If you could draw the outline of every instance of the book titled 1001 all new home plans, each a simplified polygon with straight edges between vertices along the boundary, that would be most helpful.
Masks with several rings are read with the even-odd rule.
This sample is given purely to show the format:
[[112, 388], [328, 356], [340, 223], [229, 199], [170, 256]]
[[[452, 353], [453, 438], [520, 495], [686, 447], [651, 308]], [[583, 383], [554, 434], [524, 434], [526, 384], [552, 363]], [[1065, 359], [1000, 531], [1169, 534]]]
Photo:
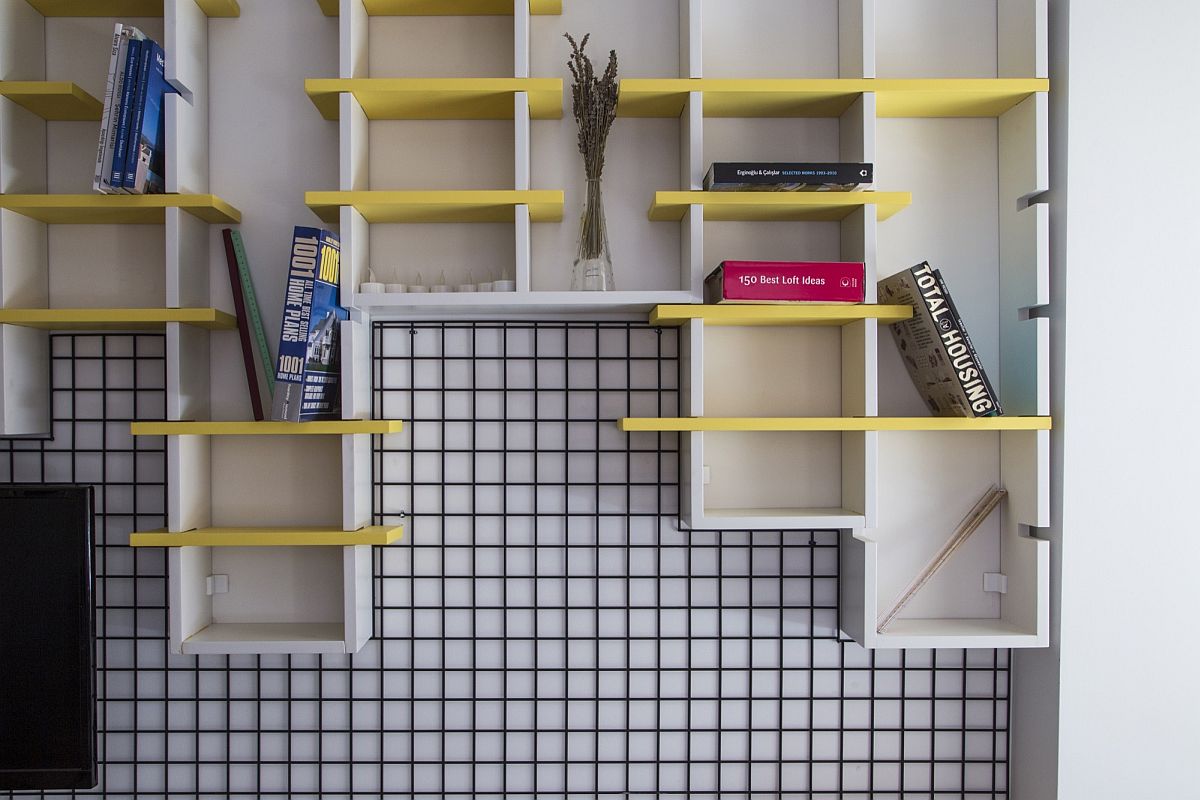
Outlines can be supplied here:
[[340, 247], [338, 238], [330, 232], [314, 228], [296, 227], [293, 235], [285, 294], [272, 413], [275, 420], [299, 422], [340, 418], [340, 322], [349, 316], [339, 302]]

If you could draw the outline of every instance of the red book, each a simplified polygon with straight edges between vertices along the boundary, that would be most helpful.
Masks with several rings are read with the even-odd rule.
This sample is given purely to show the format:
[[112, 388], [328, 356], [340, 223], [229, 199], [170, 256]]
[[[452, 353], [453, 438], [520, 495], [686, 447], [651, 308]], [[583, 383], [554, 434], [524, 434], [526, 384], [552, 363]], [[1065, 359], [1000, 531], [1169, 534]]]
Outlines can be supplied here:
[[705, 280], [705, 299], [707, 303], [781, 303], [798, 302], [821, 303], [861, 303], [865, 301], [865, 268], [862, 262], [798, 262], [724, 261]]
[[248, 387], [255, 422], [264, 420], [264, 411], [260, 394], [249, 324], [233, 241], [231, 229], [226, 228], [222, 231], [232, 292]]

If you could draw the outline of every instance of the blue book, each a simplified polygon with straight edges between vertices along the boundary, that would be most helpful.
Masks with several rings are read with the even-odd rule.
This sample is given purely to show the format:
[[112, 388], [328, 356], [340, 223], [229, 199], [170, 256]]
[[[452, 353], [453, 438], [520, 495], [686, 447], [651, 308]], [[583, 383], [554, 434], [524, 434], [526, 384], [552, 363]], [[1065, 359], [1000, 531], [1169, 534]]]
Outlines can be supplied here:
[[138, 40], [131, 40], [128, 45], [128, 54], [126, 62], [121, 101], [119, 107], [119, 118], [115, 148], [109, 181], [114, 190], [121, 191], [125, 160], [128, 149], [131, 114], [135, 93], [142, 42]]
[[297, 422], [340, 419], [340, 324], [349, 314], [339, 303], [340, 246], [337, 236], [326, 230], [296, 226], [290, 253], [272, 408], [273, 419]]
[[131, 191], [138, 158], [138, 133], [141, 129], [147, 94], [148, 75], [153, 51], [160, 46], [149, 38], [142, 42], [130, 121], [130, 138], [121, 178], [120, 188], [127, 192]]
[[128, 176], [127, 190], [134, 193], [161, 193], [165, 191], [164, 153], [165, 149], [165, 94], [178, 92], [165, 80], [165, 57], [162, 48], [156, 43], [151, 42], [146, 82], [145, 100], [142, 118], [139, 127], [131, 137], [132, 174]]

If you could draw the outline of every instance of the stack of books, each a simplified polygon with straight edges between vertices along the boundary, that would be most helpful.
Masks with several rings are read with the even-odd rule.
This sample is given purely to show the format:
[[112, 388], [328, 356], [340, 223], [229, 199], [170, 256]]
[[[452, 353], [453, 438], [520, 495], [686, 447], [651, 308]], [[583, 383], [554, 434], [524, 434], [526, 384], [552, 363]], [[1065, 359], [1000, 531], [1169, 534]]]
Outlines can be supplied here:
[[161, 193], [165, 191], [164, 163], [165, 129], [164, 96], [174, 90], [165, 80], [165, 60], [163, 48], [135, 27], [117, 23], [114, 28], [93, 185], [95, 190], [106, 193]]

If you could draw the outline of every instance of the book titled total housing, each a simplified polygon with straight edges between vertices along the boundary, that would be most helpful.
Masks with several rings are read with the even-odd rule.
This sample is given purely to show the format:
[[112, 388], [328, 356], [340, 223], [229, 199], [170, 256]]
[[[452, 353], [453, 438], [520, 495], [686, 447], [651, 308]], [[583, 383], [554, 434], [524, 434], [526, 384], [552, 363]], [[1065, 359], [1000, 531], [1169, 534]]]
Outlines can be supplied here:
[[848, 191], [873, 182], [873, 165], [869, 163], [847, 163], [841, 162], [819, 163], [812, 162], [796, 163], [762, 162], [713, 162], [704, 179], [703, 186], [706, 191]]
[[338, 238], [329, 231], [306, 227], [295, 227], [290, 254], [271, 416], [277, 420], [299, 422], [340, 418], [340, 322], [349, 316], [339, 301], [340, 245]]
[[913, 306], [913, 319], [892, 324], [891, 329], [903, 360], [916, 387], [935, 416], [974, 417], [1000, 416], [1003, 412], [998, 398], [987, 377], [982, 364], [953, 302], [940, 271], [924, 262], [878, 282], [879, 303]]
[[726, 260], [705, 279], [705, 299], [707, 303], [779, 303], [800, 302], [823, 303], [862, 303], [865, 299], [865, 275], [863, 262], [812, 262], [736, 261]]

